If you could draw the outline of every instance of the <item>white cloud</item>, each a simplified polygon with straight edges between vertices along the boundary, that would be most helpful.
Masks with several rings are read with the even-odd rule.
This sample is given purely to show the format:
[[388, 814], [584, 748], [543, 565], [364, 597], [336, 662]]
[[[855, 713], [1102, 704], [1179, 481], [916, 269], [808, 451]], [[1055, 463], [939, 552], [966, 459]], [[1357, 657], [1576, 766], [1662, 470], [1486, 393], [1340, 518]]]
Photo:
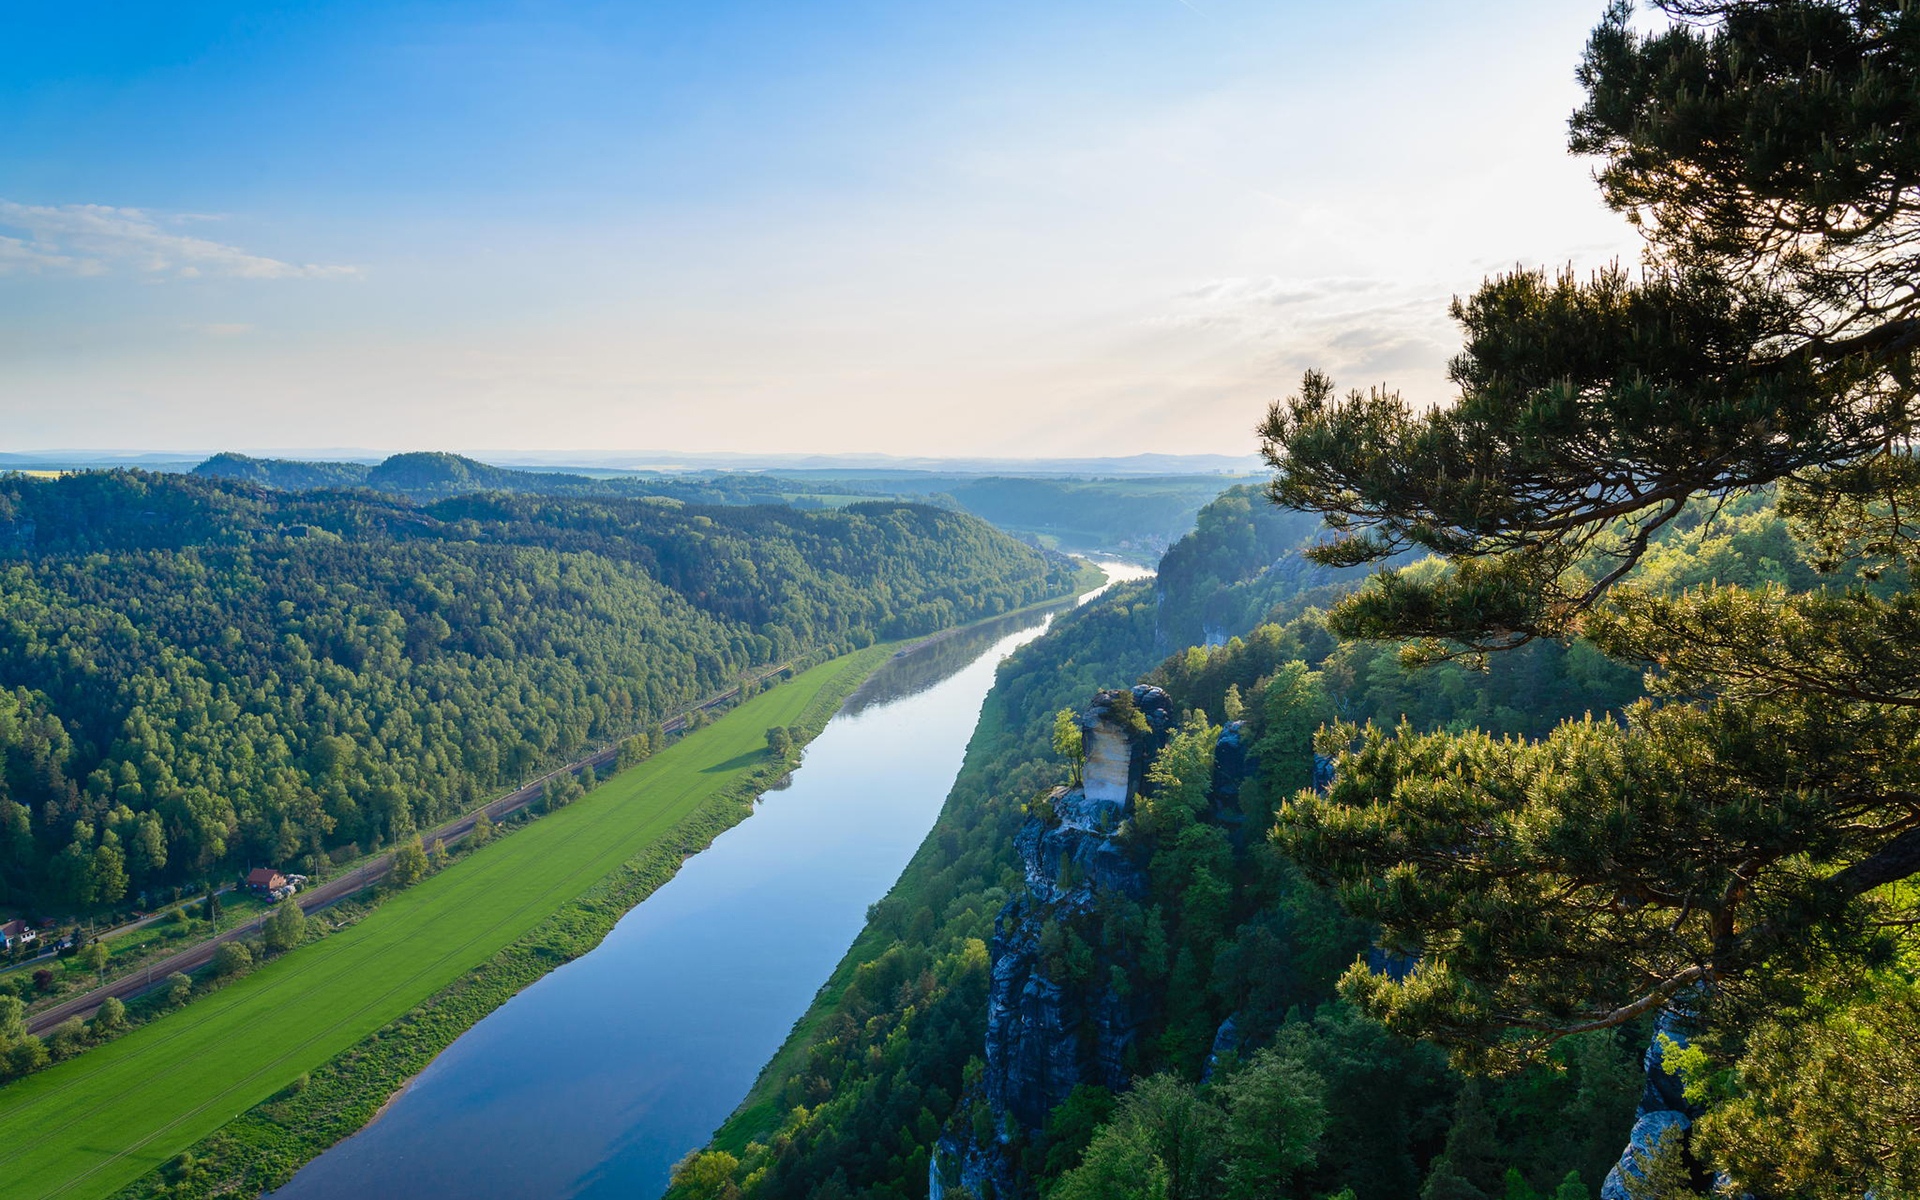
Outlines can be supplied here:
[[165, 225], [205, 217], [163, 218], [141, 209], [86, 204], [39, 206], [0, 200], [0, 229], [22, 232], [23, 237], [0, 234], [0, 273], [99, 275], [119, 271], [160, 278], [223, 277], [249, 279], [334, 278], [358, 276], [357, 267], [293, 263], [254, 254], [232, 245], [171, 231]]

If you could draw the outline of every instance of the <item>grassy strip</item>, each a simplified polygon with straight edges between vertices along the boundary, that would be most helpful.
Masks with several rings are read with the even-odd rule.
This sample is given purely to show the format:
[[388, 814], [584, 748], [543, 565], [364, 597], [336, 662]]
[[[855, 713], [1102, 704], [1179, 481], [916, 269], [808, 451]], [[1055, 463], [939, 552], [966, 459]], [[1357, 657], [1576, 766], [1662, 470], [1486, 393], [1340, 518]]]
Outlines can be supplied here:
[[127, 1194], [209, 1196], [238, 1190], [248, 1196], [284, 1180], [300, 1163], [365, 1123], [387, 1095], [474, 1022], [551, 968], [591, 948], [627, 909], [672, 875], [680, 862], [751, 811], [751, 801], [789, 765], [768, 760], [761, 733], [770, 725], [796, 725], [811, 737], [894, 647], [877, 646], [818, 667], [766, 693], [569, 806], [390, 900], [356, 926], [287, 955], [170, 1020], [152, 1024], [89, 1054], [0, 1090], [0, 1119], [19, 1134], [0, 1156], [0, 1196], [105, 1197], [133, 1183]]

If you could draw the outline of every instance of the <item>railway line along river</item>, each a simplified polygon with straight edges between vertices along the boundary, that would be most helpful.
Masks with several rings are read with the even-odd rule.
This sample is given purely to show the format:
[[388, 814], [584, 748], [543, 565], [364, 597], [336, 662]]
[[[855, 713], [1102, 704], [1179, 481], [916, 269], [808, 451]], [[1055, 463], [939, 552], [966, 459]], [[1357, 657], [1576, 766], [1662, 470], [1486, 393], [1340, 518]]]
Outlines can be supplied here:
[[[1042, 632], [1051, 615], [1027, 612], [932, 642], [891, 661], [870, 679], [808, 748], [788, 787], [765, 795], [753, 817], [728, 831], [622, 920], [596, 950], [556, 970], [480, 1022], [445, 1051], [369, 1126], [313, 1161], [273, 1196], [278, 1200], [412, 1200], [425, 1195], [491, 1199], [658, 1196], [675, 1161], [699, 1145], [734, 1109], [859, 932], [868, 906], [884, 896], [933, 824], [957, 772], [999, 660]], [[1146, 574], [1125, 564], [1102, 564], [1114, 580]]]

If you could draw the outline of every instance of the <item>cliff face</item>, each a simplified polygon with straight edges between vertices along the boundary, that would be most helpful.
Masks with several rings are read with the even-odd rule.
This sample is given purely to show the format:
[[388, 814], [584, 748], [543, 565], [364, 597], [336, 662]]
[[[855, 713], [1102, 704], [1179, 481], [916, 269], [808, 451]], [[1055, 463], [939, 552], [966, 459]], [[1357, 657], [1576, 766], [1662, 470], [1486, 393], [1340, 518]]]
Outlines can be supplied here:
[[1664, 1064], [1667, 1043], [1683, 1049], [1688, 1043], [1689, 1014], [1677, 1004], [1663, 1011], [1656, 1022], [1654, 1032], [1643, 1060], [1646, 1082], [1627, 1145], [1618, 1164], [1610, 1171], [1601, 1189], [1601, 1200], [1633, 1200], [1628, 1178], [1637, 1180], [1643, 1176], [1642, 1168], [1669, 1135], [1685, 1139], [1693, 1122], [1703, 1111], [1685, 1098], [1683, 1081]]
[[979, 1088], [934, 1152], [929, 1184], [932, 1197], [1011, 1197], [1026, 1190], [1007, 1148], [1017, 1132], [1042, 1129], [1048, 1114], [1081, 1083], [1097, 1083], [1117, 1091], [1126, 1084], [1128, 1052], [1148, 1015], [1140, 993], [1123, 997], [1106, 981], [1089, 986], [1053, 977], [1048, 968], [1048, 942], [1076, 918], [1091, 915], [1103, 894], [1145, 897], [1146, 875], [1116, 838], [1145, 780], [1146, 771], [1174, 723], [1173, 703], [1161, 689], [1142, 685], [1125, 692], [1100, 692], [1079, 719], [1085, 759], [1080, 786], [1056, 789], [1014, 838], [1027, 888], [1001, 911], [990, 948], [992, 979], [987, 1002], [986, 1069]]

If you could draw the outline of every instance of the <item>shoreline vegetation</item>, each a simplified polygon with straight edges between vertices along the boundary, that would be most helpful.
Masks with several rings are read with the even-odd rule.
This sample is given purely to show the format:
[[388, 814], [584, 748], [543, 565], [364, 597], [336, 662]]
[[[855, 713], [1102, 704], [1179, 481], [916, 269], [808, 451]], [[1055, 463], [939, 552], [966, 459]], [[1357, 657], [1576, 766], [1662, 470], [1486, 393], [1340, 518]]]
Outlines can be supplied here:
[[[268, 1043], [293, 1046], [268, 1066], [245, 1073], [245, 1048], [225, 1043], [217, 1030], [275, 1017], [283, 1001], [306, 1011], [315, 991], [364, 992], [367, 972], [334, 971], [325, 979], [308, 979], [310, 961], [283, 957], [207, 996], [193, 1026], [164, 1022], [104, 1044], [71, 1069], [53, 1068], [0, 1091], [0, 1112], [25, 1125], [63, 1131], [7, 1156], [4, 1195], [166, 1197], [254, 1194], [284, 1184], [304, 1163], [364, 1126], [461, 1033], [544, 974], [593, 948], [621, 918], [723, 831], [749, 816], [758, 797], [798, 764], [800, 752], [864, 680], [898, 653], [952, 633], [949, 629], [925, 639], [878, 644], [824, 663], [754, 697], [650, 759], [604, 781], [600, 805], [583, 805], [525, 824], [495, 852], [501, 860], [537, 860], [581, 813], [601, 815], [586, 828], [618, 822], [613, 805], [646, 791], [657, 804], [639, 829], [575, 832], [572, 840], [605, 848], [612, 839], [620, 857], [609, 862], [606, 848], [546, 896], [515, 908], [522, 928], [491, 927], [337, 1025], [334, 1038], [273, 1036]], [[314, 947], [321, 950], [350, 933], [394, 943], [394, 952], [427, 948], [420, 921], [460, 911], [477, 887], [436, 899], [434, 885], [463, 876], [456, 871], [389, 898]], [[211, 1078], [227, 1065], [237, 1077], [208, 1103], [167, 1120], [138, 1096], [203, 1052], [174, 1045], [210, 1038], [198, 1070]], [[128, 1151], [103, 1151], [99, 1130], [158, 1125]], [[795, 749], [782, 759], [769, 756], [759, 732], [768, 721], [790, 729]], [[1027, 609], [1061, 603], [1099, 584], [1104, 573], [1087, 563], [1066, 594]], [[380, 916], [396, 928], [384, 937], [357, 928]], [[299, 997], [282, 996], [297, 977], [309, 985]], [[235, 1105], [224, 1121], [213, 1110], [221, 1099]], [[481, 954], [491, 935], [506, 938], [491, 954]], [[652, 797], [678, 781], [683, 785], [673, 798]], [[146, 1062], [157, 1053], [180, 1063]], [[429, 910], [421, 913], [390, 912], [403, 906]]]

